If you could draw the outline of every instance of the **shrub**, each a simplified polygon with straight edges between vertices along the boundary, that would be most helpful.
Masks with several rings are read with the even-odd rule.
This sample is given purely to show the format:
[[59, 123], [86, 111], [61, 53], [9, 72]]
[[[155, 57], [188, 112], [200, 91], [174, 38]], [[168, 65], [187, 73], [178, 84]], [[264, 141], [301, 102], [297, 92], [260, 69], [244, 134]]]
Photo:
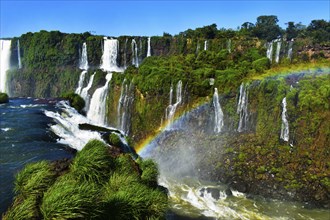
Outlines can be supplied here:
[[252, 62], [253, 69], [254, 69], [258, 72], [262, 72], [270, 68], [270, 60], [268, 58], [264, 57], [262, 58], [261, 58]]

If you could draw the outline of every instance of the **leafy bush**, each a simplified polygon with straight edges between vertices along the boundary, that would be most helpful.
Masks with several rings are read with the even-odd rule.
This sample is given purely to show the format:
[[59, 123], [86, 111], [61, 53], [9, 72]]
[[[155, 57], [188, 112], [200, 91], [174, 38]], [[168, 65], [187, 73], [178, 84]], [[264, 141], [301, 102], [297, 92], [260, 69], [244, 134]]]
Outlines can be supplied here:
[[260, 73], [265, 71], [266, 70], [270, 68], [270, 60], [268, 58], [264, 57], [262, 58], [261, 58], [252, 62], [252, 65], [255, 70]]

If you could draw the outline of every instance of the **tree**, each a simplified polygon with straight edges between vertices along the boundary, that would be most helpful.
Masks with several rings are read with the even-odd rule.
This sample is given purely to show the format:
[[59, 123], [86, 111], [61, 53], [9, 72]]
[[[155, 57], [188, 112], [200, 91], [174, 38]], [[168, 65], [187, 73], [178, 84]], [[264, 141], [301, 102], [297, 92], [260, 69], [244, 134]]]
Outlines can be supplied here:
[[217, 25], [215, 24], [210, 24], [212, 25], [205, 26], [201, 28], [197, 28], [196, 30], [198, 37], [206, 39], [211, 39], [215, 38], [216, 35], [218, 30], [217, 29]]
[[307, 28], [307, 32], [308, 36], [312, 37], [314, 43], [319, 43], [326, 42], [330, 41], [330, 22], [328, 22], [324, 20], [312, 20], [308, 27]]
[[257, 19], [256, 26], [255, 24], [254, 32], [255, 36], [261, 39], [266, 39], [264, 40], [270, 41], [277, 38], [281, 35], [281, 29], [277, 23], [278, 23], [278, 19], [277, 16], [272, 15], [268, 16], [264, 15], [265, 16], [259, 16]]
[[287, 23], [288, 27], [286, 29], [286, 34], [287, 40], [290, 40], [297, 37], [298, 33], [298, 31], [294, 23], [295, 22], [289, 22]]

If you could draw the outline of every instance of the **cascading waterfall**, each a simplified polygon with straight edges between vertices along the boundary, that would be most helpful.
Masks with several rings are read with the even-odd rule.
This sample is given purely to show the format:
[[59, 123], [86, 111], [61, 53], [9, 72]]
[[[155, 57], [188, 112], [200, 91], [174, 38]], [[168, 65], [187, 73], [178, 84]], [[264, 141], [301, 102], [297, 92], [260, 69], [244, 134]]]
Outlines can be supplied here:
[[223, 117], [224, 117], [219, 100], [219, 97], [217, 88], [215, 88], [214, 91], [213, 100], [213, 104], [215, 112], [215, 117], [214, 132], [216, 133], [220, 133], [224, 125]]
[[75, 93], [81, 95], [85, 78], [88, 68], [87, 48], [87, 45], [84, 41], [82, 48], [82, 53], [79, 62], [79, 68], [83, 70], [81, 74], [80, 75], [77, 89], [76, 89]]
[[79, 62], [79, 68], [83, 70], [88, 70], [88, 61], [87, 50], [87, 46], [86, 42], [84, 42], [82, 48], [82, 52]]
[[120, 127], [121, 123], [121, 110], [123, 103], [122, 105], [124, 98], [125, 94], [126, 94], [124, 90], [126, 90], [125, 84], [126, 80], [126, 78], [125, 78], [122, 83], [121, 88], [121, 92], [120, 97], [118, 102], [117, 111], [117, 126]]
[[122, 72], [123, 70], [117, 66], [117, 58], [118, 54], [119, 44], [117, 39], [107, 39], [105, 36], [104, 38], [104, 46], [101, 64], [100, 68], [108, 72]]
[[279, 39], [275, 42], [277, 42], [276, 53], [275, 62], [278, 63], [279, 63], [280, 55], [281, 45], [282, 43], [280, 39]]
[[139, 48], [138, 53], [139, 51], [138, 55], [139, 65], [141, 63], [143, 59], [142, 57], [143, 53], [142, 55], [143, 47], [142, 40], [140, 37], [139, 42]]
[[166, 120], [170, 121], [169, 122], [169, 124], [168, 128], [170, 129], [173, 122], [174, 115], [178, 105], [182, 102], [182, 80], [178, 81], [176, 88], [176, 101], [173, 105], [172, 103], [173, 91], [173, 89], [171, 85], [170, 94], [170, 103], [168, 107], [166, 109]]
[[136, 39], [132, 39], [131, 48], [132, 46], [132, 65], [136, 66], [137, 67], [139, 66], [138, 55], [138, 49], [137, 44], [135, 40]]
[[20, 44], [18, 39], [17, 41], [17, 49], [18, 63], [18, 68], [21, 69], [22, 67], [21, 59], [20, 50]]
[[124, 55], [123, 60], [124, 58], [124, 67], [126, 70], [127, 66], [127, 55], [126, 50], [127, 52], [127, 46], [128, 40], [126, 37], [125, 41], [124, 50]]
[[289, 46], [287, 58], [291, 60], [292, 58], [293, 44], [294, 40], [293, 39], [289, 42]]
[[204, 42], [204, 50], [207, 50], [208, 48], [208, 41], [206, 39]]
[[244, 86], [243, 82], [240, 86], [240, 94], [237, 107], [237, 114], [239, 114], [239, 123], [237, 131], [240, 132], [241, 132], [248, 129], [247, 125], [248, 121], [248, 97], [247, 86]]
[[287, 107], [286, 109], [287, 105], [286, 98], [285, 96], [282, 101], [282, 118], [281, 133], [280, 138], [287, 142], [289, 141], [289, 124], [288, 122], [286, 112], [287, 114]]
[[83, 70], [81, 74], [80, 75], [77, 90], [76, 88], [75, 93], [81, 95], [82, 89], [83, 89], [83, 85], [87, 71], [88, 70]]
[[200, 50], [200, 48], [199, 41], [198, 43], [197, 41], [196, 54], [198, 54]]
[[231, 52], [231, 39], [228, 39], [227, 44], [227, 49], [230, 54]]
[[87, 111], [89, 110], [90, 98], [91, 98], [88, 92], [90, 88], [91, 88], [93, 83], [94, 77], [96, 73], [94, 73], [90, 78], [88, 83], [86, 87], [82, 89], [80, 95], [85, 101], [85, 106], [84, 110]]
[[148, 46], [147, 53], [147, 57], [151, 56], [151, 37], [148, 37]]
[[104, 126], [106, 125], [106, 99], [108, 91], [109, 85], [109, 83], [112, 77], [112, 73], [108, 73], [106, 76], [106, 82], [104, 86], [100, 88], [96, 89], [92, 97], [87, 115], [87, 118], [99, 125]]
[[11, 40], [0, 40], [0, 48], [1, 46], [0, 57], [1, 62], [0, 71], [0, 92], [8, 92], [7, 83], [7, 75], [6, 71], [9, 70], [10, 66], [11, 46]]
[[273, 50], [273, 41], [269, 42], [267, 44], [267, 53], [266, 54], [268, 59], [272, 62]]
[[126, 83], [126, 79], [124, 79], [124, 80], [121, 87], [121, 93], [118, 104], [117, 111], [117, 117], [118, 121], [117, 124], [118, 128], [123, 131], [123, 133], [127, 135], [129, 133], [130, 123], [130, 106], [133, 104], [134, 98], [133, 94], [132, 96], [133, 90], [133, 83], [131, 82], [129, 86]]

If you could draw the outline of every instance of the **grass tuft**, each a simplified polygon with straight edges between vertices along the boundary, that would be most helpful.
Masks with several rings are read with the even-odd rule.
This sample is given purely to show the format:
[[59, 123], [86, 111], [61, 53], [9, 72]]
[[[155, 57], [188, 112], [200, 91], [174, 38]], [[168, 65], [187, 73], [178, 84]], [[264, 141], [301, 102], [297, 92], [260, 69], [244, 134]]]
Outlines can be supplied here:
[[87, 219], [99, 216], [100, 213], [98, 208], [100, 204], [98, 201], [99, 193], [98, 187], [95, 183], [84, 181], [86, 182], [77, 181], [73, 175], [67, 174], [59, 179], [44, 195], [41, 206], [41, 212], [43, 215], [44, 219]]
[[37, 196], [33, 195], [32, 195], [28, 197], [23, 199], [23, 198], [16, 197], [13, 204], [8, 210], [2, 217], [3, 220], [19, 220], [36, 219], [40, 219], [39, 217], [39, 213], [37, 203]]
[[45, 191], [46, 191], [49, 186], [53, 184], [56, 178], [54, 172], [52, 172], [50, 163], [46, 161], [40, 161], [40, 162], [29, 164], [24, 167], [16, 176], [14, 191], [18, 194], [19, 192], [23, 197], [27, 197], [32, 194], [41, 196], [40, 195]]
[[77, 154], [70, 168], [73, 175], [75, 175], [79, 180], [84, 181], [91, 181], [102, 184], [102, 182], [106, 181], [109, 177], [111, 172], [111, 168], [113, 167], [114, 163], [114, 159], [110, 155], [108, 150], [109, 150], [108, 146], [102, 142], [98, 140], [93, 140], [88, 142], [84, 148], [79, 152]]

